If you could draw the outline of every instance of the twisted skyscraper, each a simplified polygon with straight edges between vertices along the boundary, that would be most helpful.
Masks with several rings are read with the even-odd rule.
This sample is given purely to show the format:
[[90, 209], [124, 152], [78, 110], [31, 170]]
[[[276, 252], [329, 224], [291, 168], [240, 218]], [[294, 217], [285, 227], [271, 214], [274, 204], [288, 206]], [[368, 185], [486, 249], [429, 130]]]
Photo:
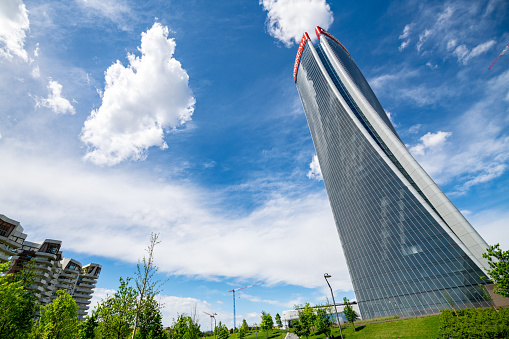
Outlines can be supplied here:
[[318, 45], [314, 46], [306, 32], [302, 38], [295, 61], [294, 76], [308, 122], [324, 181], [362, 317], [367, 318], [390, 315], [410, 316], [435, 313], [453, 303], [458, 307], [479, 307], [490, 306], [483, 296], [481, 276], [488, 265], [482, 254], [488, 246], [485, 242], [411, 155], [399, 137], [374, 93], [344, 46], [329, 33], [317, 26]]

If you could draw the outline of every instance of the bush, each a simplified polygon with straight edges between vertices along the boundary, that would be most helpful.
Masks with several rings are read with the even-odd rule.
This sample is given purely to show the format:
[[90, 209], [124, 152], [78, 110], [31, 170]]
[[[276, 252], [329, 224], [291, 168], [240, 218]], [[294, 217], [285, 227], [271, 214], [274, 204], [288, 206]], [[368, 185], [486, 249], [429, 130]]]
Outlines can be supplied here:
[[456, 315], [453, 310], [443, 310], [440, 315], [439, 320], [439, 333], [442, 338], [507, 338], [509, 335], [509, 309], [501, 309], [497, 310], [489, 308], [490, 309], [461, 309], [456, 311]]

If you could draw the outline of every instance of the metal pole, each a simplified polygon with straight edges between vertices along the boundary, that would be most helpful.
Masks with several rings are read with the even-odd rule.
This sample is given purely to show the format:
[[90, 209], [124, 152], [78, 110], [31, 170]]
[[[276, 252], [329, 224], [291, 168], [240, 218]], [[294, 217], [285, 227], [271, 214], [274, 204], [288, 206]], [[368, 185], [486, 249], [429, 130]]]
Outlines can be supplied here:
[[232, 292], [233, 290], [233, 306], [234, 316], [233, 320], [234, 324], [234, 330], [235, 332], [236, 324], [236, 319], [235, 321], [236, 316], [235, 303], [235, 291], [233, 288]]
[[214, 317], [214, 338], [216, 339], [216, 325], [217, 327], [216, 323], [216, 320], [215, 315], [216, 315], [218, 314], [214, 314], [213, 319]]
[[336, 315], [337, 320], [340, 331], [341, 339], [343, 339], [342, 331], [341, 326], [341, 325], [338, 314], [336, 304], [334, 298], [333, 291], [330, 284], [329, 283], [327, 279], [331, 277], [329, 274], [325, 273], [324, 276], [325, 279], [330, 289], [334, 305], [335, 309]]

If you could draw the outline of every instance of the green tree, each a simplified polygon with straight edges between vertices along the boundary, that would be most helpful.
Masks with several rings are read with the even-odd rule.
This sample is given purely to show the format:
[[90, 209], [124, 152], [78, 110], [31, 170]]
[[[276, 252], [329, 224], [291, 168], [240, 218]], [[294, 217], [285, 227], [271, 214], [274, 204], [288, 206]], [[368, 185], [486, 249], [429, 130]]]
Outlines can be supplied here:
[[217, 336], [217, 338], [222, 339], [228, 339], [229, 335], [229, 332], [226, 326], [227, 325], [222, 324], [221, 322], [221, 320], [217, 326], [216, 326], [214, 331]]
[[355, 333], [355, 328], [354, 321], [358, 320], [359, 316], [355, 311], [351, 305], [350, 305], [349, 301], [345, 296], [344, 298], [344, 307], [343, 312], [347, 321], [352, 323], [354, 331]]
[[136, 338], [143, 339], [158, 339], [166, 337], [163, 328], [162, 322], [161, 307], [159, 303], [155, 299], [151, 298], [144, 302], [145, 306], [139, 316], [139, 323], [138, 321], [139, 330], [137, 331]]
[[241, 328], [245, 328], [244, 329], [246, 333], [249, 331], [249, 327], [247, 322], [244, 318], [242, 322]]
[[263, 311], [262, 310], [261, 316], [261, 320], [260, 327], [264, 330], [266, 334], [266, 339], [268, 336], [268, 330], [272, 329], [274, 326], [274, 322], [272, 317], [270, 314]]
[[154, 306], [161, 308], [161, 304], [152, 302], [156, 294], [157, 294], [161, 291], [162, 283], [154, 278], [154, 275], [158, 272], [158, 268], [154, 263], [154, 247], [161, 242], [157, 240], [160, 235], [152, 233], [150, 239], [150, 243], [146, 250], [147, 254], [137, 265], [136, 277], [135, 281], [138, 294], [138, 298], [134, 313], [134, 325], [131, 338], [134, 339], [138, 328], [140, 325], [140, 316], [146, 307], [151, 309], [151, 312], [155, 311]]
[[95, 337], [95, 329], [97, 328], [98, 324], [97, 318], [97, 314], [95, 310], [93, 310], [89, 316], [83, 321], [78, 325], [78, 330], [79, 336], [77, 336], [81, 339], [94, 339]]
[[315, 320], [315, 313], [313, 309], [308, 302], [302, 309], [298, 309], [298, 305], [294, 307], [298, 310], [299, 318], [298, 320], [292, 320], [292, 324], [295, 329], [295, 333], [300, 337], [305, 336], [307, 339], [311, 333], [311, 328], [313, 327]]
[[315, 325], [316, 330], [318, 334], [325, 334], [326, 337], [330, 337], [331, 333], [331, 331], [332, 321], [329, 313], [327, 308], [325, 307], [321, 307], [316, 310]]
[[11, 273], [5, 274], [11, 266], [11, 261], [0, 265], [0, 338], [10, 339], [13, 338], [23, 338], [28, 337], [33, 325], [36, 312], [38, 308], [37, 299], [34, 294], [26, 289], [34, 280], [34, 276], [33, 263], [29, 263], [24, 266], [20, 273], [16, 274]]
[[280, 317], [279, 313], [276, 313], [275, 319], [276, 325], [277, 323], [278, 328], [282, 328], [283, 326], [281, 319], [281, 315]]
[[107, 297], [101, 301], [97, 309], [97, 314], [99, 322], [98, 331], [101, 336], [106, 339], [113, 338], [120, 339], [124, 339], [129, 335], [134, 324], [135, 313], [137, 298], [137, 293], [135, 289], [129, 285], [130, 278], [119, 278], [120, 286], [114, 295]]
[[35, 338], [48, 339], [76, 339], [78, 331], [78, 318], [77, 314], [78, 308], [74, 299], [68, 294], [66, 290], [60, 290], [56, 292], [58, 296], [49, 304], [41, 308], [41, 315], [33, 331]]
[[485, 279], [492, 281], [496, 285], [493, 292], [505, 297], [509, 297], [509, 251], [502, 251], [499, 246], [499, 244], [489, 247], [483, 255], [484, 258], [488, 259], [490, 269], [487, 270], [488, 277], [481, 277]]
[[[174, 339], [196, 339], [200, 336], [201, 332], [200, 330], [200, 326], [195, 318], [184, 314], [182, 314], [177, 317], [177, 321], [175, 321], [171, 328], [172, 335], [171, 338]], [[225, 326], [226, 331], [228, 331], [226, 328]]]

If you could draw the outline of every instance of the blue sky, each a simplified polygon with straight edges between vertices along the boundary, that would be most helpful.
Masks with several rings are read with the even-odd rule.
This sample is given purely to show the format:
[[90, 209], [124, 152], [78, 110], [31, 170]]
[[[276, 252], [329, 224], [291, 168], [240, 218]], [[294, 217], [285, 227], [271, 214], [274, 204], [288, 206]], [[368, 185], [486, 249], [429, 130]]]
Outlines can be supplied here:
[[116, 289], [119, 277], [132, 276], [152, 232], [160, 233], [161, 243], [155, 251], [161, 279], [168, 279], [162, 294], [166, 326], [177, 313], [190, 313], [195, 304], [204, 331], [211, 325], [205, 312], [218, 312], [218, 319], [233, 326], [231, 289], [260, 282], [265, 284], [238, 292], [237, 319], [259, 324], [262, 309], [274, 315], [299, 303], [323, 303], [328, 293], [322, 274], [330, 273], [337, 298], [354, 296], [322, 180], [312, 161], [315, 152], [292, 75], [297, 43], [305, 30], [312, 35], [317, 24], [331, 32], [345, 45], [374, 90], [410, 151], [487, 241], [509, 248], [508, 176], [509, 150], [509, 55], [504, 55], [489, 72], [488, 68], [509, 42], [509, 24], [506, 1], [344, 1], [302, 0], [220, 1], [170, 1], [86, 0], [58, 1], [7, 0], [0, 3], [0, 213], [21, 222], [31, 242], [47, 238], [62, 239], [64, 255], [85, 263], [96, 262], [104, 266], [96, 291], [95, 301]]

